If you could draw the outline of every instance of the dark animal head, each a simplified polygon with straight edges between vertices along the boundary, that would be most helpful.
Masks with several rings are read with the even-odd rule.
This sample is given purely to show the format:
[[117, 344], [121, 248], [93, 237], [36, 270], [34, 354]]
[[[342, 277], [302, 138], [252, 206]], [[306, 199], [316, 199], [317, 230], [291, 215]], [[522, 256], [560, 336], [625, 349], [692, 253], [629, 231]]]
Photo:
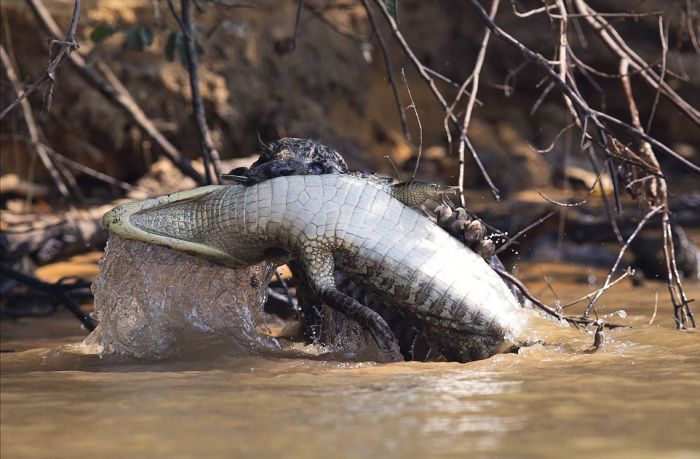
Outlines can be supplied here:
[[258, 183], [273, 178], [282, 176], [299, 175], [343, 174], [348, 172], [347, 166], [341, 155], [330, 147], [312, 140], [296, 138], [284, 138], [271, 143], [263, 148], [260, 157], [247, 171], [239, 170], [235, 171], [237, 177], [245, 177], [245, 183], [250, 184]]

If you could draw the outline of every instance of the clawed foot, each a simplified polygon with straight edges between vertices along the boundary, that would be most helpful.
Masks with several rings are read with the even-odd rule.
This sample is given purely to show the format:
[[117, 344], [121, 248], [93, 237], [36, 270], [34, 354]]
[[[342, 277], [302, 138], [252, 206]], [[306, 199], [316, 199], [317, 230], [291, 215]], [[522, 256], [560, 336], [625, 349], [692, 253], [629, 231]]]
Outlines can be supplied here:
[[393, 361], [400, 359], [401, 355], [397, 340], [393, 332], [383, 317], [378, 313], [367, 306], [360, 303], [356, 300], [339, 291], [334, 286], [320, 289], [319, 294], [322, 300], [332, 308], [351, 318], [360, 324], [362, 328], [369, 331], [378, 348], [380, 361]]
[[489, 262], [494, 255], [495, 251], [495, 245], [493, 241], [486, 236], [486, 229], [483, 223], [473, 217], [462, 207], [454, 209], [446, 204], [442, 204], [434, 210], [437, 217], [437, 224], [458, 239], [488, 262]]
[[390, 338], [383, 333], [377, 334], [373, 329], [370, 333], [376, 344], [378, 351], [377, 360], [381, 362], [385, 362], [402, 361], [403, 359], [400, 349], [395, 337], [392, 332]]

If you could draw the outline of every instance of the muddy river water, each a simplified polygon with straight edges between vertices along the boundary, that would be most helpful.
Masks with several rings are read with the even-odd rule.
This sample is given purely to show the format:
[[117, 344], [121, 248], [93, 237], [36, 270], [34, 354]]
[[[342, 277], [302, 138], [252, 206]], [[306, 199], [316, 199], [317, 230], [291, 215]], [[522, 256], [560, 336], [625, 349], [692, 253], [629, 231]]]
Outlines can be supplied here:
[[[616, 320], [633, 326], [607, 332], [604, 344], [597, 352], [586, 352], [593, 338], [582, 333], [573, 343], [534, 347], [468, 364], [411, 362], [388, 364], [335, 362], [215, 352], [201, 352], [153, 362], [74, 354], [66, 344], [79, 342], [86, 335], [71, 317], [64, 315], [2, 322], [0, 438], [3, 458], [34, 457], [406, 457], [623, 457], [627, 458], [700, 457], [700, 333], [675, 331], [664, 285], [651, 282], [636, 290], [624, 281], [601, 298], [600, 309], [606, 313], [625, 308], [627, 316]], [[556, 293], [564, 300], [577, 298], [592, 288], [578, 282], [583, 272], [560, 266], [538, 267], [521, 274], [536, 293], [551, 301], [551, 292], [537, 280], [548, 274]], [[698, 283], [689, 285], [689, 297], [700, 298]], [[655, 290], [660, 294], [655, 322], [649, 324], [655, 305]]]

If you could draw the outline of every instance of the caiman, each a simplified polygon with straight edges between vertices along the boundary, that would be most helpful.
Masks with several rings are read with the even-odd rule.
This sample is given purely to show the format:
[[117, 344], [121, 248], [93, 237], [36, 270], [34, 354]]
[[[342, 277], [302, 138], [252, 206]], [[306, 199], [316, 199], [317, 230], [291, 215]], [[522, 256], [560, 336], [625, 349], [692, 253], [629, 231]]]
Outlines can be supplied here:
[[[260, 156], [250, 167], [240, 167], [222, 175], [222, 179], [250, 185], [282, 176], [298, 175], [350, 174], [375, 182], [407, 206], [414, 207], [483, 258], [494, 268], [504, 269], [495, 253], [493, 234], [488, 234], [484, 224], [464, 208], [455, 208], [448, 196], [457, 192], [459, 188], [417, 181], [413, 177], [407, 182], [393, 184], [393, 179], [366, 172], [351, 172], [341, 154], [332, 147], [315, 140], [302, 138], [282, 138], [267, 144], [260, 142], [261, 151]], [[340, 291], [379, 313], [395, 334], [403, 360], [457, 360], [459, 352], [455, 352], [453, 343], [440, 339], [444, 334], [424, 322], [408, 319], [397, 310], [387, 306], [371, 293], [336, 270], [334, 277]], [[274, 308], [276, 312], [297, 317], [301, 326], [296, 336], [310, 342], [341, 346], [348, 340], [352, 341], [358, 339], [343, 315], [334, 311], [315, 294], [300, 263], [291, 259], [287, 264], [291, 271], [297, 302], [296, 308], [289, 303], [286, 307], [277, 300]], [[527, 304], [519, 289], [509, 286], [522, 306]]]
[[379, 314], [339, 291], [332, 273], [337, 269], [406, 317], [424, 323], [434, 339], [456, 349], [456, 361], [471, 361], [515, 349], [527, 341], [529, 314], [521, 308], [511, 292], [483, 259], [424, 216], [395, 198], [391, 189], [378, 182], [351, 175], [320, 175], [283, 176], [247, 186], [241, 184], [208, 186], [142, 201], [120, 205], [103, 217], [104, 227], [122, 237], [165, 246], [235, 268], [248, 266], [268, 259], [281, 264], [292, 258], [301, 262], [315, 291], [323, 301], [368, 328], [381, 349], [394, 349], [396, 345], [391, 330]]

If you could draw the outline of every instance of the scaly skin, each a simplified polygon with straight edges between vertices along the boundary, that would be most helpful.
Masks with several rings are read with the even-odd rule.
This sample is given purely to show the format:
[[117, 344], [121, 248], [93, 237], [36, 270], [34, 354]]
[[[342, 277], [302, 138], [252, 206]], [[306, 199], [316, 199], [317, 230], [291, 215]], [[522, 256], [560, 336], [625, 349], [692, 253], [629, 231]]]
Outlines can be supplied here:
[[333, 307], [369, 326], [380, 347], [394, 341], [391, 330], [377, 313], [339, 292], [334, 284], [333, 271], [336, 266], [354, 281], [371, 291], [382, 301], [405, 315], [434, 325], [427, 327], [440, 335], [435, 339], [450, 342], [456, 360], [465, 361], [483, 358], [519, 346], [528, 319], [509, 290], [481, 258], [416, 211], [402, 204], [383, 188], [363, 179], [347, 175], [308, 175], [276, 178], [253, 185], [210, 186], [140, 202], [121, 205], [106, 214], [103, 221], [105, 227], [123, 237], [164, 245], [232, 267], [248, 266], [273, 257], [280, 263], [291, 257], [301, 261], [316, 292]]
[[[259, 159], [249, 168], [238, 168], [222, 177], [247, 185], [251, 185], [282, 176], [298, 175], [350, 174], [375, 184], [409, 207], [421, 207], [429, 201], [445, 203], [434, 210], [436, 222], [445, 230], [483, 258], [491, 265], [498, 264], [498, 259], [493, 256], [495, 249], [493, 241], [486, 237], [483, 225], [472, 217], [463, 209], [454, 209], [446, 196], [455, 192], [458, 188], [411, 180], [407, 182], [392, 185], [392, 179], [365, 172], [349, 172], [341, 154], [331, 147], [310, 139], [283, 138], [266, 145], [261, 145], [262, 151]], [[455, 359], [453, 350], [454, 344], [451, 340], [443, 340], [445, 333], [421, 320], [411, 319], [384, 304], [381, 300], [343, 275], [340, 269], [336, 269], [335, 278], [340, 291], [380, 314], [393, 331], [404, 358], [422, 360], [440, 358]], [[344, 333], [344, 322], [340, 316], [327, 310], [327, 305], [314, 293], [300, 264], [295, 259], [287, 263], [292, 271], [295, 284], [303, 333], [306, 338], [331, 343], [337, 339], [337, 333]], [[423, 215], [431, 215], [430, 211], [422, 210]], [[427, 333], [441, 339], [432, 339]], [[367, 331], [372, 328], [364, 324]]]

